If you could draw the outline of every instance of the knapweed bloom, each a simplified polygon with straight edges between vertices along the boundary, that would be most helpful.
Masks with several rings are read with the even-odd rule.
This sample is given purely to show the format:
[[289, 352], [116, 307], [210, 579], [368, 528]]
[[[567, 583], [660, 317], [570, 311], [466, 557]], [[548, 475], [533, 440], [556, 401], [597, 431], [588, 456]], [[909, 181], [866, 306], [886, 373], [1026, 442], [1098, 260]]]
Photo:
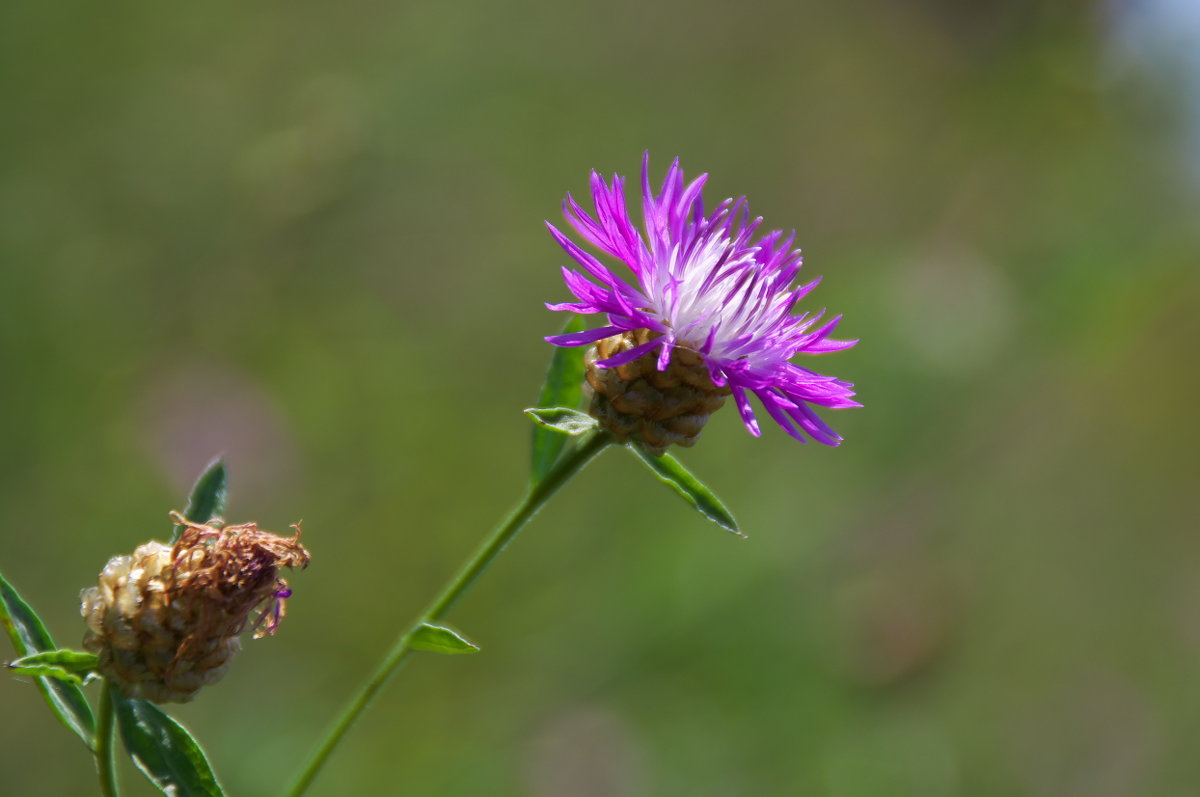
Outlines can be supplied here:
[[221, 679], [240, 647], [240, 633], [251, 624], [257, 638], [274, 633], [284, 614], [284, 601], [292, 593], [279, 574], [280, 568], [306, 567], [310, 558], [298, 536], [283, 537], [258, 529], [255, 523], [232, 526], [198, 524], [172, 512], [172, 520], [186, 528], [172, 547], [153, 540], [138, 547], [132, 555], [112, 557], [100, 575], [98, 585], [81, 592], [81, 612], [88, 626], [83, 645], [99, 657], [98, 669], [128, 697], [160, 702], [189, 702], [200, 688]]
[[649, 183], [647, 153], [642, 166], [643, 230], [639, 230], [625, 206], [624, 178], [614, 175], [610, 184], [593, 170], [590, 184], [596, 215], [591, 215], [568, 194], [563, 207], [566, 218], [581, 238], [632, 271], [632, 281], [623, 278], [548, 222], [552, 236], [586, 273], [563, 267], [564, 281], [578, 301], [547, 305], [551, 310], [606, 315], [607, 325], [583, 332], [545, 338], [558, 346], [594, 345], [585, 357], [592, 396], [591, 414], [622, 441], [634, 439], [658, 454], [671, 444], [692, 445], [709, 415], [731, 394], [749, 431], [757, 437], [761, 433], [748, 395], [755, 395], [772, 419], [794, 438], [838, 446], [841, 439], [815, 412], [814, 405], [835, 409], [857, 407], [851, 384], [789, 362], [795, 356], [823, 354], [849, 348], [857, 342], [830, 338], [842, 316], [820, 323], [824, 313], [792, 315], [793, 309], [820, 281], [792, 287], [802, 263], [800, 251], [791, 249], [795, 235], [774, 231], [758, 236], [762, 218], [750, 220], [747, 199], [727, 199], [706, 213], [701, 193], [707, 174], [687, 183], [676, 159], [656, 194]]

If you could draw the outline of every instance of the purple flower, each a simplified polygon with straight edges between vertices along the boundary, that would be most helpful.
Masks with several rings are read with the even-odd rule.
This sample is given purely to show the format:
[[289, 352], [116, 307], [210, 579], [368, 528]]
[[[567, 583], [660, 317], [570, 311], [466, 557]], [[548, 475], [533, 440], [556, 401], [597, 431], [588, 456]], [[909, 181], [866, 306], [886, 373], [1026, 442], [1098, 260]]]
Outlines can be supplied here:
[[820, 280], [791, 288], [802, 262], [799, 250], [791, 250], [795, 235], [773, 230], [755, 240], [762, 218], [750, 220], [746, 199], [727, 199], [706, 215], [701, 193], [707, 174], [687, 184], [676, 158], [656, 195], [649, 182], [647, 152], [642, 166], [643, 233], [631, 219], [624, 201], [624, 178], [614, 174], [611, 185], [593, 170], [590, 181], [596, 216], [590, 215], [568, 194], [563, 206], [566, 218], [584, 240], [631, 269], [634, 280], [627, 282], [548, 222], [552, 236], [586, 273], [563, 267], [564, 281], [579, 302], [546, 305], [552, 310], [607, 315], [608, 324], [597, 329], [545, 338], [558, 346], [581, 346], [633, 330], [648, 329], [657, 337], [596, 364], [611, 369], [657, 350], [657, 369], [666, 370], [676, 347], [699, 353], [715, 386], [729, 388], [751, 435], [761, 435], [748, 395], [754, 393], [773, 420], [802, 443], [806, 435], [827, 445], [838, 445], [842, 438], [817, 416], [812, 405], [834, 408], [858, 407], [851, 384], [788, 362], [794, 356], [823, 354], [849, 348], [857, 342], [829, 338], [842, 316], [818, 325], [824, 313], [792, 315], [792, 309]]

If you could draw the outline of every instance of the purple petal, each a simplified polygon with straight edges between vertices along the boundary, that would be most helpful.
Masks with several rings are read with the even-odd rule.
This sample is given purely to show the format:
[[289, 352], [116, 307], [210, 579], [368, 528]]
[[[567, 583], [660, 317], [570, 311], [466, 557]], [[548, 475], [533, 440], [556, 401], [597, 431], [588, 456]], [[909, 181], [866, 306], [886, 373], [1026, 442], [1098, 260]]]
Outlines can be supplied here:
[[[660, 352], [657, 364], [657, 370], [661, 372], [666, 370], [669, 365], [672, 352], [674, 347], [673, 344], [664, 346]], [[668, 341], [668, 338], [659, 338], [664, 341]]]
[[560, 312], [567, 311], [585, 315], [603, 311], [589, 304], [564, 302], [566, 303], [544, 303], [544, 306], [551, 311]]
[[767, 390], [765, 391], [756, 391], [756, 395], [772, 418], [782, 428], [791, 436], [803, 443], [807, 443], [807, 439], [795, 427], [785, 411], [793, 406], [791, 402], [781, 399], [773, 391]]
[[731, 390], [744, 424], [748, 430], [754, 437], [761, 437], [761, 431], [758, 424], [751, 406], [744, 390], [737, 386], [732, 386]]
[[655, 348], [663, 345], [667, 340], [660, 337], [634, 347], [630, 349], [612, 356], [604, 360], [597, 361], [597, 365], [607, 368], [616, 367], [627, 363], [637, 359]]
[[544, 340], [558, 346], [569, 347], [591, 344], [597, 341], [620, 333], [624, 331], [621, 327], [613, 326], [608, 326], [580, 332], [545, 337]]
[[597, 279], [611, 286], [623, 282], [593, 256], [585, 252], [563, 234], [549, 222], [545, 223], [554, 238], [565, 251]]
[[856, 339], [843, 341], [829, 338], [806, 345], [800, 353], [813, 355], [833, 352], [845, 350], [851, 348], [857, 344], [860, 340]]
[[788, 414], [806, 431], [816, 440], [826, 445], [835, 447], [840, 445], [842, 438], [818, 416], [812, 409], [802, 402], [788, 410]]

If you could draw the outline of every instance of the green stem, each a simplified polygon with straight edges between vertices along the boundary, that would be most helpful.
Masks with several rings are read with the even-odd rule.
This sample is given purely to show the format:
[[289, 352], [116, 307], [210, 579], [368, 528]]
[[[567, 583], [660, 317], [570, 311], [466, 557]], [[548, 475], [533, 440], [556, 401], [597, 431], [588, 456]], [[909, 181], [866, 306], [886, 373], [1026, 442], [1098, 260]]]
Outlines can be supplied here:
[[413, 636], [423, 623], [438, 621], [455, 604], [535, 513], [573, 476], [612, 441], [608, 433], [602, 432], [587, 438], [560, 458], [551, 471], [537, 484], [533, 485], [522, 501], [507, 518], [480, 546], [454, 577], [441, 591], [422, 615], [406, 630], [350, 703], [346, 707], [321, 744], [311, 755], [303, 771], [289, 792], [289, 797], [298, 797], [306, 791], [339, 742], [386, 682], [398, 669], [412, 651], [410, 644]]
[[95, 755], [100, 784], [101, 797], [116, 797], [120, 794], [117, 782], [113, 742], [115, 721], [114, 704], [112, 693], [114, 686], [105, 678], [101, 693], [95, 750]]

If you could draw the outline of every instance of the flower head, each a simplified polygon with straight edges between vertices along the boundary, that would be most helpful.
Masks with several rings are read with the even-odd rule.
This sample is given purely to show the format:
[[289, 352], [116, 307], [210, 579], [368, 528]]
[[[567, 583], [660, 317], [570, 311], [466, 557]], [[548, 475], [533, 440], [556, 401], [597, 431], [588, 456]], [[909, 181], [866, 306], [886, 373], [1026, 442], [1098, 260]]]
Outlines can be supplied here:
[[81, 592], [81, 612], [88, 626], [83, 645], [99, 656], [99, 670], [129, 697], [157, 702], [186, 702], [202, 687], [222, 678], [240, 647], [239, 635], [250, 623], [256, 638], [274, 633], [284, 614], [284, 601], [292, 593], [279, 574], [280, 568], [306, 567], [310, 556], [296, 537], [282, 537], [260, 529], [253, 523], [235, 526], [205, 525], [189, 521], [174, 512], [171, 519], [186, 528], [172, 547], [153, 540], [138, 547], [132, 555], [112, 557], [100, 575], [98, 585]]
[[[601, 352], [617, 352], [594, 360], [594, 368], [610, 369], [651, 360], [656, 371], [665, 374], [680, 357], [698, 359], [706, 370], [711, 394], [732, 395], [747, 428], [755, 437], [761, 434], [748, 395], [754, 393], [772, 419], [789, 434], [805, 443], [806, 436], [828, 445], [838, 445], [841, 439], [815, 412], [812, 405], [834, 408], [857, 407], [851, 384], [788, 362], [795, 356], [827, 353], [849, 348], [857, 342], [830, 338], [842, 316], [820, 323], [824, 313], [792, 315], [793, 307], [817, 285], [820, 279], [792, 288], [802, 263], [799, 250], [791, 249], [795, 235], [774, 231], [758, 236], [762, 218], [750, 220], [747, 199], [727, 199], [706, 214], [701, 193], [707, 174], [686, 183], [677, 158], [656, 194], [649, 183], [647, 152], [642, 167], [643, 230], [638, 229], [626, 208], [623, 178], [615, 174], [610, 184], [593, 170], [590, 181], [596, 215], [591, 215], [568, 194], [563, 207], [568, 222], [585, 241], [628, 267], [635, 279], [627, 281], [548, 222], [552, 236], [586, 273], [563, 267], [565, 284], [579, 301], [547, 305], [551, 310], [607, 315], [608, 324], [597, 329], [545, 338], [558, 346], [582, 346], [618, 336], [622, 343], [599, 348]], [[691, 444], [695, 435], [671, 442]]]

